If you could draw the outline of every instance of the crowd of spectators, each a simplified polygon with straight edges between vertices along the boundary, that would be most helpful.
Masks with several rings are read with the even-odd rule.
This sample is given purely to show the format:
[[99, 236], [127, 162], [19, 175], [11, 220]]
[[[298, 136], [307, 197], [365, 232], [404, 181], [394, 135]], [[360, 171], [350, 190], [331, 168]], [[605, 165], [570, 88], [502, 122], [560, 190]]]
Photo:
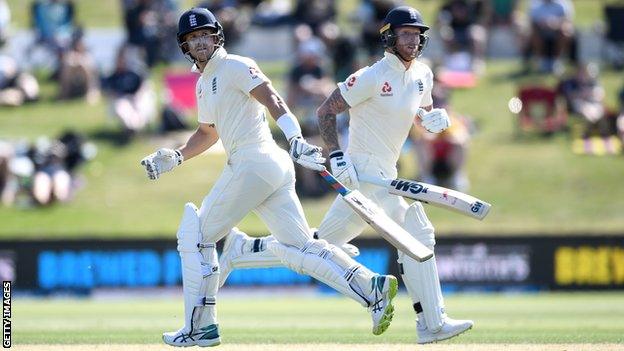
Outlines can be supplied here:
[[[0, 106], [18, 106], [40, 100], [41, 79], [51, 79], [58, 87], [52, 100], [84, 99], [88, 104], [97, 104], [103, 97], [119, 127], [119, 138], [125, 142], [150, 129], [160, 115], [168, 125], [151, 129], [162, 131], [187, 126], [170, 106], [165, 104], [160, 110], [151, 75], [155, 65], [167, 65], [184, 59], [177, 48], [176, 36], [178, 15], [182, 10], [180, 0], [120, 0], [125, 41], [118, 49], [112, 71], [102, 71], [85, 42], [85, 32], [77, 20], [78, 5], [72, 0], [33, 0], [29, 9], [34, 40], [29, 49], [46, 51], [53, 68], [48, 78], [25, 71], [19, 61], [5, 50], [0, 51]], [[620, 92], [618, 109], [605, 106], [605, 92], [598, 79], [596, 66], [578, 60], [578, 30], [573, 26], [574, 6], [570, 0], [532, 0], [522, 8], [520, 0], [441, 0], [434, 17], [424, 19], [433, 28], [429, 33], [441, 56], [426, 50], [424, 60], [441, 70], [462, 71], [478, 76], [485, 71], [490, 35], [502, 29], [511, 35], [507, 45], [515, 47], [522, 57], [522, 74], [555, 74], [561, 76], [557, 91], [566, 110], [585, 122], [584, 134], [614, 134], [624, 137], [624, 91]], [[283, 26], [292, 33], [293, 54], [288, 63], [284, 89], [287, 102], [300, 119], [304, 135], [314, 143], [321, 144], [315, 110], [334, 88], [352, 72], [381, 58], [383, 53], [379, 32], [384, 16], [392, 8], [403, 3], [399, 0], [360, 0], [354, 12], [346, 16], [348, 28], [338, 26], [338, 0], [198, 0], [195, 5], [207, 7], [216, 14], [224, 28], [226, 48], [232, 52], [254, 25], [269, 28]], [[412, 140], [418, 164], [419, 179], [466, 191], [469, 181], [463, 168], [474, 126], [463, 112], [451, 106], [449, 97], [453, 84], [452, 80], [438, 82], [434, 97], [434, 105], [447, 108], [454, 126], [448, 132], [433, 136], [415, 129]], [[58, 146], [64, 141], [50, 142], [44, 153], [36, 147], [3, 144], [0, 159], [2, 199], [16, 198], [16, 190], [29, 183], [33, 203], [44, 204], [68, 198], [73, 169], [59, 167]], [[298, 191], [303, 195], [320, 196], [327, 190], [313, 173], [298, 168]], [[6, 0], [0, 0], [0, 48], [10, 39], [10, 11]], [[341, 141], [346, 148], [349, 117], [347, 112], [337, 117]], [[12, 158], [31, 159], [32, 176], [23, 177], [26, 162], [9, 162]], [[617, 26], [609, 26], [607, 38], [617, 41]], [[612, 18], [617, 8], [605, 12], [607, 21]], [[566, 67], [574, 67], [574, 74], [562, 75]], [[173, 112], [175, 128], [167, 128]]]
[[12, 142], [0, 140], [0, 200], [3, 205], [8, 206], [14, 205], [23, 208], [45, 206], [58, 202], [62, 203], [70, 200], [82, 184], [81, 177], [77, 171], [83, 163], [94, 158], [98, 150], [93, 143], [86, 142], [83, 136], [72, 131], [67, 131], [57, 138], [51, 139], [46, 136], [42, 136], [32, 143], [24, 141]]

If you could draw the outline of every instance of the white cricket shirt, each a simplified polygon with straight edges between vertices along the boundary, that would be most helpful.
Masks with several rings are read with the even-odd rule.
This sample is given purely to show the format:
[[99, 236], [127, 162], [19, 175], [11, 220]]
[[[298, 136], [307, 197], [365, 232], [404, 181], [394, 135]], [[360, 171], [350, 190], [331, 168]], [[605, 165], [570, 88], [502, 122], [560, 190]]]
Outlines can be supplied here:
[[433, 74], [429, 67], [424, 64], [414, 60], [408, 70], [395, 55], [386, 52], [383, 58], [371, 66], [364, 67], [351, 75], [345, 81], [337, 84], [341, 93], [346, 102], [351, 106], [350, 113], [349, 140], [349, 152], [358, 152], [372, 154], [383, 160], [396, 163], [399, 157], [401, 149], [406, 139], [419, 107], [427, 106], [432, 104], [431, 92], [433, 84]]
[[219, 48], [215, 54], [209, 61], [197, 82], [196, 89], [196, 95], [198, 110], [198, 119], [200, 123], [214, 124], [228, 156], [232, 155], [237, 149], [243, 146], [268, 142], [274, 143], [265, 114], [265, 107], [248, 93], [260, 84], [269, 80], [260, 70], [255, 61], [249, 58], [236, 55], [227, 54], [225, 49]]

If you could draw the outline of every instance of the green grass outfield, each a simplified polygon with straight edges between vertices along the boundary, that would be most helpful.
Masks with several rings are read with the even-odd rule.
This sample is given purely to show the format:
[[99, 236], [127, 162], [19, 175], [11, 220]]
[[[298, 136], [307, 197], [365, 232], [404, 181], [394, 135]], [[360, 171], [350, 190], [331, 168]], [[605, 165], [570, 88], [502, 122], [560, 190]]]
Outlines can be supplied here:
[[[491, 344], [484, 349], [502, 349], [502, 344], [571, 344], [553, 348], [560, 350], [595, 349], [607, 348], [612, 346], [594, 344], [622, 344], [611, 349], [624, 349], [624, 293], [550, 293], [546, 294], [487, 294], [451, 295], [446, 298], [447, 310], [453, 318], [471, 318], [476, 322], [473, 330], [443, 343], [450, 350], [465, 349], [471, 345]], [[219, 318], [223, 344], [238, 345], [241, 351], [256, 345], [276, 345], [265, 349], [298, 349], [297, 344], [335, 344], [336, 351], [353, 344], [391, 345], [383, 349], [394, 350], [415, 343], [415, 323], [409, 300], [402, 294], [395, 301], [396, 311], [393, 323], [387, 332], [380, 336], [372, 335], [369, 315], [359, 305], [345, 298], [331, 297], [260, 297], [252, 294], [248, 300], [238, 297], [224, 297], [219, 300]], [[182, 295], [168, 298], [131, 300], [124, 299], [94, 300], [57, 299], [47, 300], [15, 299], [13, 303], [13, 344], [29, 350], [38, 349], [48, 350], [49, 345], [108, 345], [143, 345], [149, 350], [164, 349], [159, 345], [161, 332], [177, 329], [181, 324]], [[39, 348], [23, 344], [39, 344]]]
[[[624, 227], [624, 186], [621, 186], [624, 163], [621, 156], [605, 157], [579, 156], [572, 153], [572, 140], [564, 134], [550, 138], [514, 139], [514, 119], [507, 106], [509, 100], [516, 92], [519, 84], [546, 81], [552, 84], [554, 79], [534, 75], [522, 81], [509, 76], [519, 69], [519, 63], [508, 61], [489, 61], [485, 75], [475, 89], [454, 91], [451, 99], [455, 109], [473, 117], [478, 127], [471, 144], [466, 167], [472, 186], [469, 193], [493, 204], [490, 215], [482, 222], [447, 211], [427, 206], [427, 212], [440, 236], [455, 233], [498, 235], [505, 233], [529, 233], [561, 235], [593, 233], [622, 234]], [[172, 237], [177, 227], [184, 203], [189, 201], [199, 204], [220, 173], [224, 162], [224, 155], [210, 155], [199, 157], [155, 182], [148, 181], [138, 163], [141, 158], [160, 147], [175, 147], [185, 139], [167, 140], [150, 134], [125, 147], [119, 147], [102, 137], [118, 130], [118, 124], [109, 117], [106, 101], [91, 106], [81, 101], [57, 102], [52, 100], [56, 88], [47, 81], [42, 88], [42, 101], [21, 108], [0, 108], [0, 139], [35, 139], [41, 135], [54, 137], [67, 128], [77, 129], [96, 142], [99, 152], [96, 158], [82, 169], [84, 184], [71, 203], [40, 209], [26, 210], [0, 206], [0, 239], [51, 239], [89, 237], [112, 238], [129, 238]], [[117, 27], [121, 26], [119, 1], [77, 0], [77, 16], [88, 27]], [[601, 1], [575, 1], [577, 24], [586, 27], [601, 19]], [[321, 199], [303, 199], [303, 206], [310, 224], [317, 227], [334, 197], [328, 196]], [[605, 87], [607, 104], [615, 109], [617, 93], [624, 82], [619, 72], [602, 71], [601, 80]], [[288, 67], [287, 62], [259, 62], [262, 69], [272, 80], [280, 92], [284, 93], [284, 80]], [[266, 233], [265, 227], [255, 215], [250, 214], [239, 226], [254, 236]], [[15, 27], [26, 27], [26, 7], [19, 0], [10, 0]], [[401, 177], [413, 178], [417, 172], [413, 153], [401, 158]], [[426, 18], [432, 18], [439, 1], [409, 1], [422, 10]], [[349, 12], [356, 4], [355, 0], [339, 1], [341, 25], [345, 26]], [[154, 84], [160, 89], [164, 67], [158, 67], [153, 74]], [[186, 0], [182, 3], [187, 6], [194, 1]]]

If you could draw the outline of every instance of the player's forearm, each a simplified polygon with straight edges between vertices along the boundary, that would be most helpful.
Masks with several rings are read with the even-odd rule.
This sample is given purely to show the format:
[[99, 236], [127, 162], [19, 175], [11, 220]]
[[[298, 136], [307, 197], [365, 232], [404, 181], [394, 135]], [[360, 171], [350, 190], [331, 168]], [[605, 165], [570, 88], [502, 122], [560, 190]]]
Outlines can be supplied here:
[[342, 96], [339, 89], [335, 89], [332, 93], [317, 110], [317, 115], [319, 123], [320, 134], [325, 144], [326, 148], [330, 153], [336, 150], [340, 149], [336, 126], [336, 115], [347, 110], [349, 106]]
[[336, 150], [340, 149], [337, 132], [336, 123], [336, 114], [326, 113], [323, 115], [318, 115], [319, 123], [320, 134], [322, 138], [326, 148], [330, 153]]
[[208, 149], [217, 142], [218, 136], [214, 133], [207, 133], [200, 128], [198, 128], [191, 136], [186, 143], [179, 149], [183, 156], [184, 160], [188, 160], [200, 154]]
[[261, 84], [252, 90], [251, 90], [250, 94], [259, 102], [266, 107], [272, 117], [276, 120], [283, 115], [290, 112], [289, 108], [284, 100], [269, 82]]
[[276, 120], [283, 115], [290, 112], [289, 108], [288, 108], [286, 103], [283, 98], [277, 94], [272, 95], [269, 103], [265, 105], [271, 116]]

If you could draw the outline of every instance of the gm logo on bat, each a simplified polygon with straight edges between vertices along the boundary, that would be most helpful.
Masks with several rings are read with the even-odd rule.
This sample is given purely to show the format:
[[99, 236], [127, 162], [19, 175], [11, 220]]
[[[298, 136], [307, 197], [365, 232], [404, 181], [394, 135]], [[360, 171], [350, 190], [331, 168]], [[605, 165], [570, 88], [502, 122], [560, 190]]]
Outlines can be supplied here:
[[480, 212], [483, 207], [483, 204], [481, 202], [477, 201], [471, 205], [471, 210], [473, 213], [477, 213]]
[[429, 189], [418, 183], [415, 183], [403, 180], [393, 179], [395, 180], [392, 180], [391, 184], [396, 190], [403, 191], [408, 191], [414, 194], [423, 193], [427, 193], [428, 190]]

